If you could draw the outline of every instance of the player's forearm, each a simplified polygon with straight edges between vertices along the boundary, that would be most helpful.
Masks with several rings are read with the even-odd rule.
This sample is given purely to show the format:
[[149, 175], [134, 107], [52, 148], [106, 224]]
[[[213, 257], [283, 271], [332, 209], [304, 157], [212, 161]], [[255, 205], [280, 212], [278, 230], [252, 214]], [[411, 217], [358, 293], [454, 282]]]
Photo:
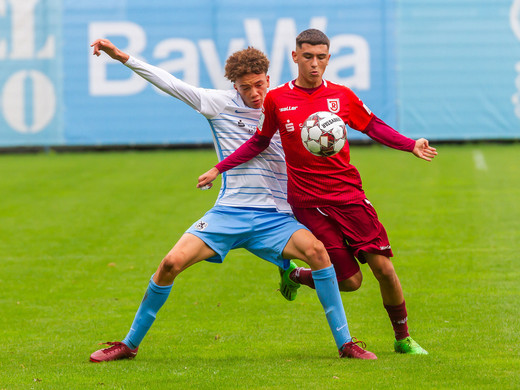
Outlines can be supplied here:
[[202, 109], [201, 96], [198, 89], [177, 78], [163, 69], [146, 63], [137, 59], [134, 57], [129, 57], [125, 63], [126, 66], [152, 84], [164, 92], [184, 102], [193, 108], [199, 111]]
[[376, 141], [382, 144], [398, 150], [412, 152], [415, 146], [415, 140], [406, 137], [389, 126], [383, 121], [374, 115], [363, 132]]
[[226, 158], [220, 162], [215, 166], [221, 174], [222, 173], [235, 167], [250, 160], [259, 154], [266, 149], [269, 145], [271, 140], [269, 137], [260, 135], [256, 132], [249, 140], [239, 147], [236, 151]]
[[129, 57], [130, 56], [126, 53], [118, 49], [117, 48], [113, 56], [110, 56], [114, 59], [119, 61], [124, 64], [128, 61]]

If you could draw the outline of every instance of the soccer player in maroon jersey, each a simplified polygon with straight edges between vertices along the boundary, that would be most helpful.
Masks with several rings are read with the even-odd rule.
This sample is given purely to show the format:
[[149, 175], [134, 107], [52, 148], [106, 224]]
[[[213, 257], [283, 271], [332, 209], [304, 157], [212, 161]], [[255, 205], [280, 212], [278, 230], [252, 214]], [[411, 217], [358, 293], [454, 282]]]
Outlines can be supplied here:
[[[411, 152], [419, 158], [429, 161], [438, 153], [424, 138], [413, 140], [402, 135], [377, 118], [349, 88], [323, 80], [323, 74], [329, 62], [329, 40], [325, 34], [315, 29], [308, 29], [299, 34], [296, 40], [296, 50], [291, 54], [298, 67], [298, 75], [296, 79], [268, 92], [265, 99], [256, 134], [233, 154], [199, 177], [198, 187], [208, 184], [219, 174], [247, 161], [265, 149], [276, 132], [280, 133], [285, 154], [288, 176], [288, 201], [297, 219], [309, 228], [326, 247], [336, 270], [340, 291], [355, 291], [361, 286], [362, 276], [358, 262], [367, 263], [378, 281], [384, 306], [388, 313], [395, 333], [394, 348], [396, 352], [414, 354], [428, 354], [425, 350], [409, 336], [407, 322], [407, 312], [401, 284], [390, 259], [393, 255], [386, 232], [369, 200], [365, 197], [359, 172], [350, 162], [350, 152], [348, 142], [339, 153], [330, 157], [313, 156], [304, 148], [300, 135], [302, 124], [308, 116], [318, 111], [328, 111], [336, 113], [352, 128], [362, 132], [382, 144], [399, 150]], [[298, 287], [303, 284], [313, 287], [310, 270], [293, 265], [282, 276], [282, 286], [292, 288], [293, 294], [284, 296], [290, 300], [294, 299]]]

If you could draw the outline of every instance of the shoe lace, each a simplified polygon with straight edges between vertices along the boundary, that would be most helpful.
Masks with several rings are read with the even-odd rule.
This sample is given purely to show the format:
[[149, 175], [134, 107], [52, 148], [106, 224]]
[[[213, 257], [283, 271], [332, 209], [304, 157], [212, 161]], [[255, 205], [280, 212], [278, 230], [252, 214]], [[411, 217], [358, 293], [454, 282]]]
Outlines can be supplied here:
[[112, 346], [124, 344], [124, 343], [117, 341], [113, 342], [107, 342], [99, 343], [99, 345], [110, 345]]
[[353, 350], [360, 354], [362, 354], [366, 353], [366, 345], [364, 342], [353, 337], [349, 342], [344, 344], [344, 345], [339, 351], [340, 357], [344, 357], [348, 352], [348, 350], [352, 351]]
[[102, 350], [105, 354], [111, 353], [114, 350], [121, 346], [125, 346], [125, 344], [121, 342], [117, 341], [113, 342], [109, 342], [99, 343], [99, 345], [107, 345], [111, 346]]
[[366, 343], [354, 337], [352, 337], [351, 342], [353, 346], [355, 345], [363, 349], [366, 349]]

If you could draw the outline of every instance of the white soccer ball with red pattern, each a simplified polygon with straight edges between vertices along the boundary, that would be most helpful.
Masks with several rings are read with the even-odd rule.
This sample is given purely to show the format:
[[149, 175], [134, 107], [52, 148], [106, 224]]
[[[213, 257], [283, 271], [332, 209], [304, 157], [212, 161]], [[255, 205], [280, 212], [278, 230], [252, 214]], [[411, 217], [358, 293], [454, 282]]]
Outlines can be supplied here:
[[301, 136], [303, 144], [308, 151], [314, 155], [318, 156], [327, 157], [334, 155], [340, 151], [345, 145], [347, 138], [347, 129], [342, 119], [336, 114], [326, 111], [319, 111], [309, 116], [303, 123], [301, 131]]

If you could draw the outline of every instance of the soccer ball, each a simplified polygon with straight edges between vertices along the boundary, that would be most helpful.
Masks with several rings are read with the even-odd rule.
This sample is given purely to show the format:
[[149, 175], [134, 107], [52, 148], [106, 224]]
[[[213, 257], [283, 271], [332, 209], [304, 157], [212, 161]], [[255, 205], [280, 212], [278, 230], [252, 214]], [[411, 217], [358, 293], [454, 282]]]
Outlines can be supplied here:
[[308, 151], [314, 155], [318, 156], [327, 157], [331, 156], [339, 152], [345, 145], [347, 137], [347, 129], [342, 119], [336, 114], [326, 111], [319, 111], [309, 116], [304, 122], [301, 131], [301, 136], [303, 144]]

